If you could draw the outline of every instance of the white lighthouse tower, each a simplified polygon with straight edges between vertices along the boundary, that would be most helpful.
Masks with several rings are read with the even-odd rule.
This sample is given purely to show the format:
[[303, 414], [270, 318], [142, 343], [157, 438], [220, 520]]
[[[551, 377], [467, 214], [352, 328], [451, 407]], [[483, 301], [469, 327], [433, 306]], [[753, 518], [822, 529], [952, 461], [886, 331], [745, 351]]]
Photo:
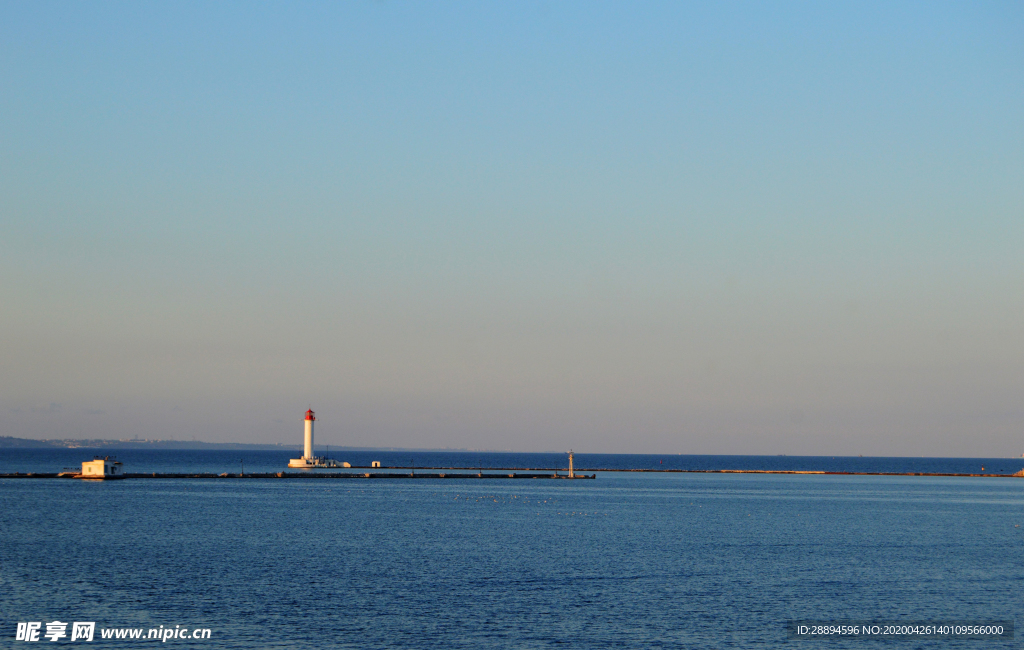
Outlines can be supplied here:
[[305, 414], [304, 450], [303, 459], [309, 461], [314, 458], [313, 451], [314, 430], [315, 414], [310, 408]]
[[304, 433], [304, 445], [303, 456], [298, 459], [290, 459], [288, 466], [295, 468], [311, 468], [319, 466], [318, 460], [314, 455], [313, 449], [314, 439], [314, 431], [315, 413], [310, 409], [306, 411], [304, 421], [305, 428]]

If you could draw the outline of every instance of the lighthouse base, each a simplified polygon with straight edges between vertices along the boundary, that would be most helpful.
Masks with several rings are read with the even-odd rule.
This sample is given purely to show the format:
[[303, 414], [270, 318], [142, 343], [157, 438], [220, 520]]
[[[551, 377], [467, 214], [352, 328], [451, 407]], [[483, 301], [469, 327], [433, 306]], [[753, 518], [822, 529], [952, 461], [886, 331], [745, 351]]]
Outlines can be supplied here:
[[306, 469], [327, 468], [347, 468], [352, 466], [347, 462], [339, 462], [333, 459], [322, 457], [303, 457], [296, 459], [290, 459], [288, 466], [290, 468], [302, 468]]

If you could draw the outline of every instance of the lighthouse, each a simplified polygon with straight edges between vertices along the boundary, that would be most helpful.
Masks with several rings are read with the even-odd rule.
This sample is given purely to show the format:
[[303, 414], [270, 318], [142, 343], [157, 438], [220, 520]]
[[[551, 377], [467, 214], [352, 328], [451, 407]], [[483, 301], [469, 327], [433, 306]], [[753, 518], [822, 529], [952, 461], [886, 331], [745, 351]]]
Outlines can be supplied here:
[[304, 440], [303, 457], [289, 460], [288, 467], [306, 469], [350, 467], [351, 465], [346, 462], [339, 462], [326, 457], [316, 457], [314, 454], [314, 423], [316, 419], [314, 411], [310, 409], [305, 412], [304, 423]]
[[303, 459], [310, 460], [314, 458], [313, 453], [313, 449], [315, 413], [310, 409], [305, 412], [304, 451]]

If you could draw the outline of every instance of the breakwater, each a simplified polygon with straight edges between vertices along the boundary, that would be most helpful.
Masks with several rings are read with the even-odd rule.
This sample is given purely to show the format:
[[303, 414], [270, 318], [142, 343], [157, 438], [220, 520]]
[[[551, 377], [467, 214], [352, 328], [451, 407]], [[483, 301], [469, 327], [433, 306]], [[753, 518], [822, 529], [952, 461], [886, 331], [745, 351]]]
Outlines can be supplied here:
[[[349, 472], [333, 473], [306, 471], [301, 472], [251, 473], [127, 473], [114, 477], [85, 477], [85, 480], [161, 479], [550, 479], [573, 480], [596, 479], [594, 474], [588, 476], [580, 474], [573, 476], [555, 473], [482, 473], [414, 473], [383, 472], [371, 473]], [[0, 478], [43, 478], [82, 479], [82, 475], [70, 472], [60, 473], [14, 473], [0, 474]]]
[[[486, 473], [478, 468], [462, 467], [433, 467], [421, 468], [399, 467], [373, 468], [410, 471], [366, 472], [327, 472], [308, 470], [299, 472], [225, 473], [127, 473], [115, 478], [158, 479], [356, 479], [555, 479], [572, 480], [595, 479], [598, 472], [686, 474], [773, 474], [796, 475], [865, 476], [969, 477], [1000, 478], [1024, 478], [1024, 470], [1016, 473], [953, 473], [931, 472], [857, 472], [810, 470], [703, 469], [650, 469], [588, 468], [576, 470], [576, 476], [568, 476], [566, 468], [489, 468]], [[67, 471], [59, 473], [22, 472], [0, 473], [0, 478], [82, 478], [79, 474]], [[353, 470], [368, 469], [354, 466]]]
[[[638, 468], [578, 468], [576, 472], [658, 473], [672, 474], [676, 473], [687, 474], [772, 474], [811, 475], [888, 476], [972, 477], [1024, 477], [1024, 469], [1016, 473], [965, 473], [943, 472], [872, 472], [812, 470], [774, 470], [752, 469], [660, 469]], [[567, 472], [567, 468], [531, 468], [509, 467], [507, 468], [492, 468], [501, 471]], [[423, 467], [418, 469], [433, 471], [441, 470], [460, 471], [480, 471], [477, 467]], [[414, 469], [409, 467], [388, 467], [387, 469]]]

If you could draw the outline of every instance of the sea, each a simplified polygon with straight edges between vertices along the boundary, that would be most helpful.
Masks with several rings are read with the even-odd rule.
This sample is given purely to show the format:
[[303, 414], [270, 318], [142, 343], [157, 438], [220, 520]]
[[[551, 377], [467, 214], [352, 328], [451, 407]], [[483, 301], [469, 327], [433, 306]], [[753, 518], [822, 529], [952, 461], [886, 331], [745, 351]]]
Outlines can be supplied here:
[[[851, 625], [871, 622], [1024, 624], [1024, 478], [1000, 478], [1024, 468], [1024, 459], [617, 455], [575, 454], [575, 467], [583, 469], [746, 469], [883, 472], [987, 473], [997, 478], [792, 474], [716, 474], [596, 471], [596, 480], [288, 480], [144, 479], [92, 482], [58, 479], [0, 479], [0, 648], [35, 647], [17, 638], [19, 624], [40, 623], [39, 642], [129, 648], [775, 648], [1021, 648], [1022, 632], [996, 640], [932, 638], [870, 639], [838, 635], [793, 638], [794, 620]], [[127, 472], [252, 473], [284, 471], [290, 452], [278, 451], [0, 449], [0, 473], [56, 472], [97, 455], [116, 455]], [[339, 451], [331, 456], [358, 466], [379, 460], [384, 467], [566, 468], [565, 454]], [[75, 622], [95, 624], [93, 641], [70, 640]], [[42, 635], [62, 622], [67, 635], [52, 642]], [[146, 639], [151, 629], [167, 640]]]

